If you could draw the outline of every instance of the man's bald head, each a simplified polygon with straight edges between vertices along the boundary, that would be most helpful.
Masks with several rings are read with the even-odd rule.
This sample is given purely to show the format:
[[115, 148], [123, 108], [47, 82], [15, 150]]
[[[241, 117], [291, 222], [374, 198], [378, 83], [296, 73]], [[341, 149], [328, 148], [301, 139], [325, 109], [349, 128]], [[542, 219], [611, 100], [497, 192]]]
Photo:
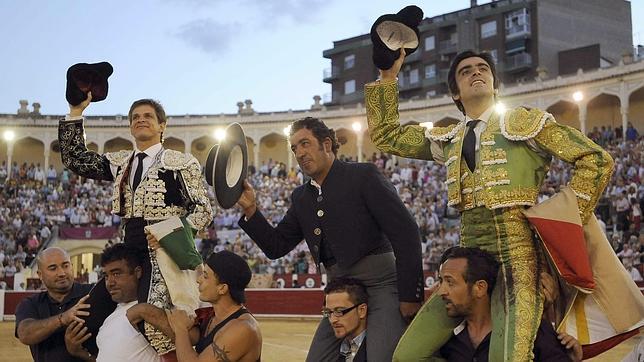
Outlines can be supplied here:
[[40, 252], [37, 257], [38, 269], [37, 273], [49, 292], [57, 294], [65, 294], [69, 292], [73, 285], [72, 267], [69, 255], [65, 250], [57, 247], [50, 247]]
[[42, 263], [52, 257], [59, 256], [68, 261], [70, 261], [69, 254], [64, 249], [57, 247], [50, 247], [39, 252], [36, 258], [37, 264], [39, 269], [46, 267], [46, 263]]

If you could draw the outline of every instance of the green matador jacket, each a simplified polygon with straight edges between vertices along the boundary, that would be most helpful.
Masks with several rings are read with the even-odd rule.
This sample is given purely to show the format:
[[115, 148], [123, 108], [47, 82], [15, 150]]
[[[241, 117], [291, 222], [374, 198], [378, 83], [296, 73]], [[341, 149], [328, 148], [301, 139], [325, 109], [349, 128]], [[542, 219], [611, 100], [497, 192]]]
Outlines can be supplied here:
[[[465, 120], [445, 127], [435, 127], [429, 130], [417, 125], [400, 126], [398, 111], [398, 90], [396, 81], [378, 83], [365, 86], [365, 98], [370, 135], [373, 142], [382, 151], [405, 157], [438, 161], [447, 167], [448, 204], [462, 211], [482, 206], [492, 209], [522, 205], [529, 206], [534, 205], [553, 156], [575, 165], [575, 171], [570, 184], [577, 197], [582, 220], [586, 221], [594, 209], [601, 194], [609, 182], [612, 171], [613, 161], [609, 154], [574, 128], [557, 123], [549, 113], [536, 109], [516, 108], [501, 114], [494, 113], [490, 118], [486, 128], [481, 134], [476, 169], [471, 173], [461, 156], [465, 128]], [[434, 157], [433, 150], [442, 151], [442, 157]]]

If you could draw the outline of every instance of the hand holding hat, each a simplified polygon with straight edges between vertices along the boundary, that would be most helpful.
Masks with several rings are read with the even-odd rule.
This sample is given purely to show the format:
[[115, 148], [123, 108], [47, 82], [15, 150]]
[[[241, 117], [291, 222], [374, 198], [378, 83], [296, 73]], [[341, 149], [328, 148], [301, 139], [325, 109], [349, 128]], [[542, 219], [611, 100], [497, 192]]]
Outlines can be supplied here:
[[404, 53], [408, 55], [416, 51], [419, 45], [419, 33], [418, 26], [423, 18], [423, 13], [421, 9], [413, 4], [404, 8], [396, 14], [387, 14], [380, 17], [375, 21], [371, 29], [371, 38], [373, 45], [373, 51], [372, 58], [374, 63], [379, 69], [384, 70], [390, 69], [401, 56], [401, 49], [405, 49]]
[[208, 184], [214, 188], [216, 200], [220, 207], [228, 209], [234, 206], [240, 198], [244, 189], [244, 182], [247, 176], [248, 158], [248, 153], [245, 135], [241, 127], [238, 123], [234, 123], [226, 128], [226, 137], [218, 144], [213, 146], [209, 152], [206, 162], [205, 169], [205, 177]]

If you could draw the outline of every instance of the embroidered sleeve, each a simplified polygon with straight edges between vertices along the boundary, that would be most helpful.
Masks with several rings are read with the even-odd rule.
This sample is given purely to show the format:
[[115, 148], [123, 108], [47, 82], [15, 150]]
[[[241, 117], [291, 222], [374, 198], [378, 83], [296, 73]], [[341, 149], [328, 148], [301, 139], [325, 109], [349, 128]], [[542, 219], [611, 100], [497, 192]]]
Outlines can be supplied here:
[[429, 141], [425, 136], [425, 128], [418, 125], [411, 125], [401, 126], [399, 122], [398, 103], [398, 88], [396, 82], [385, 82], [378, 84], [369, 84], [365, 86], [365, 99], [370, 138], [374, 144], [382, 151], [400, 156], [428, 160], [433, 159]]
[[59, 130], [58, 135], [62, 161], [65, 166], [73, 172], [81, 176], [98, 180], [114, 181], [114, 178], [110, 169], [110, 161], [104, 156], [87, 149], [85, 142], [85, 134], [82, 120], [76, 120], [74, 121], [63, 121], [59, 122]]
[[582, 220], [585, 223], [594, 210], [601, 195], [609, 182], [613, 168], [613, 160], [609, 154], [598, 145], [586, 137], [579, 131], [571, 127], [559, 124], [552, 119], [546, 122], [542, 129], [534, 139], [540, 148], [550, 154], [574, 165], [574, 172], [570, 184], [577, 197]]
[[186, 218], [188, 222], [194, 229], [199, 230], [205, 229], [213, 220], [213, 212], [212, 207], [204, 186], [204, 179], [201, 172], [201, 167], [195, 158], [191, 159], [195, 162], [190, 162], [187, 167], [179, 169], [179, 174], [180, 182], [187, 197], [186, 208], [188, 212]]

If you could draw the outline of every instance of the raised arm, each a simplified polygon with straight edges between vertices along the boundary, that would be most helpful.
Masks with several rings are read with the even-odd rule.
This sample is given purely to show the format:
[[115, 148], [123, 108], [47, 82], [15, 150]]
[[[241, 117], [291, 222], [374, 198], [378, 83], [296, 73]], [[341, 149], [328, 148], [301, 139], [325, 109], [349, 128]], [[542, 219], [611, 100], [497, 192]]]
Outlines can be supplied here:
[[68, 119], [61, 119], [59, 122], [58, 137], [62, 161], [65, 166], [73, 172], [81, 176], [98, 180], [114, 181], [114, 178], [110, 168], [110, 163], [105, 155], [101, 155], [86, 148], [85, 133], [83, 125], [83, 111], [88, 106], [91, 101], [91, 91], [87, 99], [77, 106], [70, 105], [70, 113]]
[[294, 210], [295, 204], [293, 201], [287, 213], [276, 227], [270, 225], [256, 205], [255, 192], [251, 185], [246, 181], [244, 181], [244, 190], [238, 204], [245, 213], [238, 222], [239, 225], [270, 259], [276, 259], [285, 255], [292, 250], [304, 238]]
[[404, 59], [404, 49], [401, 49], [401, 55], [390, 70], [380, 71], [380, 80], [365, 85], [365, 101], [370, 139], [381, 151], [405, 157], [429, 160], [433, 159], [430, 142], [425, 136], [425, 128], [418, 125], [411, 125], [401, 126], [399, 122], [398, 103], [398, 89], [397, 76]]

